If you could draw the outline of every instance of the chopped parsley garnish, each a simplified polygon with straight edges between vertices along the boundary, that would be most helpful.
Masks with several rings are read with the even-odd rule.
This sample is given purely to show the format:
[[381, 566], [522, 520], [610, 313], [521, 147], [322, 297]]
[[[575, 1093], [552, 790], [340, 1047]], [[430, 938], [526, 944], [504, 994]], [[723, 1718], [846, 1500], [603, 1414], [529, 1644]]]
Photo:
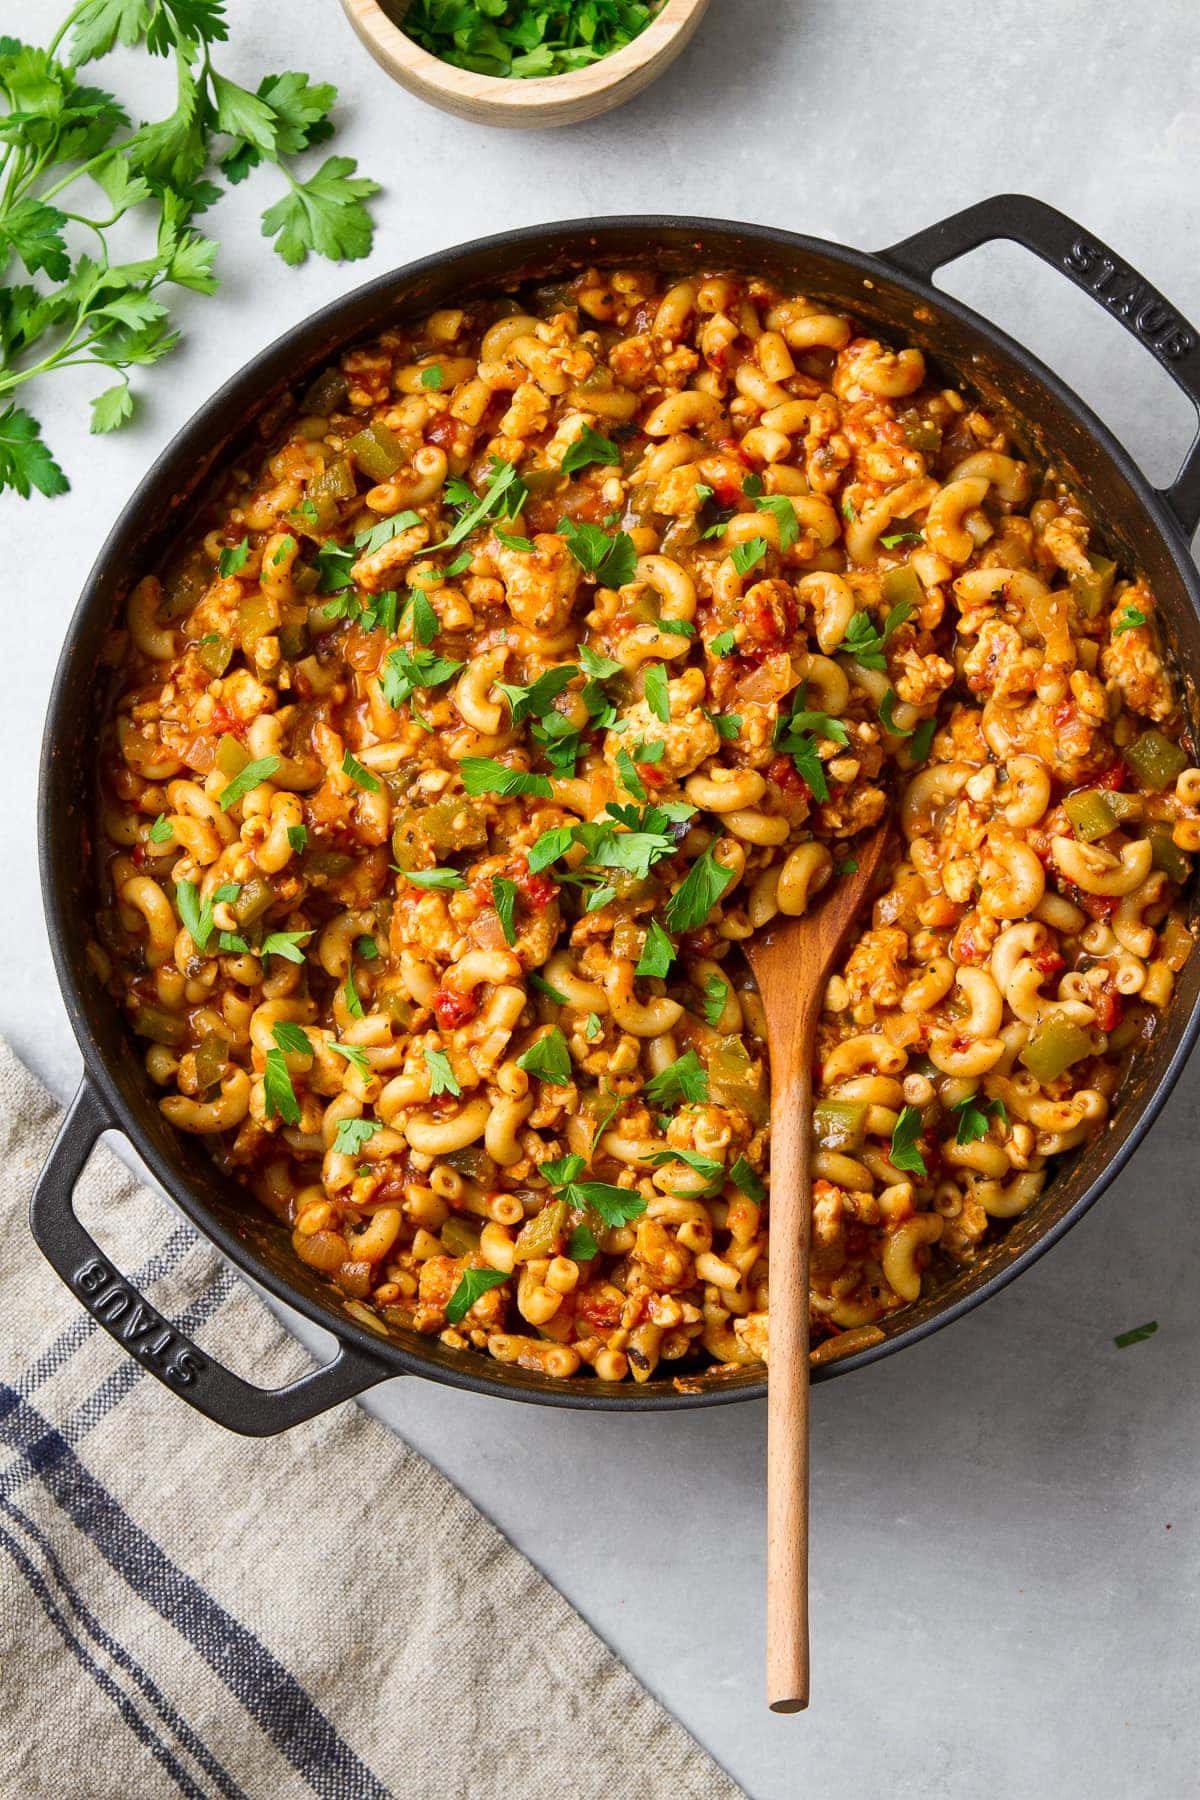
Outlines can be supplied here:
[[509, 1278], [503, 1271], [491, 1268], [472, 1268], [465, 1269], [446, 1307], [445, 1317], [449, 1323], [456, 1324], [461, 1322], [479, 1299], [490, 1290], [504, 1283]]
[[289, 534], [285, 534], [281, 539], [271, 559], [272, 566], [279, 566], [287, 559], [288, 555], [295, 552], [298, 548], [296, 539]]
[[569, 1004], [567, 996], [536, 972], [531, 972], [528, 977], [529, 985], [557, 1004], [565, 1006]]
[[189, 880], [181, 879], [175, 883], [176, 906], [182, 921], [198, 950], [202, 952], [206, 949], [213, 928], [214, 903], [210, 900], [201, 904], [196, 886]]
[[848, 624], [844, 638], [838, 649], [850, 655], [864, 667], [886, 673], [886, 663], [883, 653], [886, 644], [897, 628], [907, 620], [915, 608], [910, 600], [902, 599], [890, 609], [881, 633], [867, 612], [856, 612]]
[[520, 512], [527, 497], [527, 490], [514, 465], [493, 458], [489, 471], [490, 479], [483, 495], [477, 499], [469, 485], [461, 481], [446, 486], [446, 494], [453, 504], [464, 505], [464, 510], [444, 541], [449, 547], [460, 543], [485, 520], [501, 517], [512, 518]]
[[258, 953], [261, 956], [278, 955], [286, 961], [296, 964], [304, 963], [304, 955], [299, 946], [314, 934], [311, 930], [289, 932], [275, 932], [264, 937]]
[[849, 733], [842, 721], [826, 713], [806, 709], [806, 688], [802, 684], [792, 714], [778, 722], [775, 735], [775, 746], [790, 757], [815, 799], [822, 802], [829, 799], [828, 781], [818, 748], [819, 740], [828, 740], [841, 747], [849, 743]]
[[562, 472], [569, 475], [589, 466], [594, 465], [620, 467], [621, 457], [618, 446], [611, 440], [598, 433], [589, 425], [585, 424], [581, 432], [569, 445], [561, 463]]
[[616, 756], [616, 768], [623, 787], [636, 801], [645, 802], [648, 797], [645, 787], [637, 773], [633, 760], [628, 751], [621, 747]]
[[173, 835], [173, 828], [164, 813], [160, 813], [153, 822], [148, 834], [150, 841], [156, 844], [169, 842]]
[[527, 1073], [534, 1075], [548, 1085], [561, 1086], [569, 1085], [572, 1079], [572, 1067], [567, 1043], [560, 1029], [555, 1026], [529, 1046], [517, 1059], [517, 1066]]
[[383, 1128], [381, 1122], [360, 1118], [347, 1118], [339, 1121], [333, 1147], [337, 1153], [353, 1157], [358, 1156], [367, 1142]]
[[273, 754], [250, 761], [227, 783], [217, 799], [222, 811], [227, 811], [260, 784], [269, 779], [281, 767], [281, 758]]
[[403, 646], [397, 646], [389, 652], [382, 669], [381, 687], [385, 703], [394, 710], [410, 700], [414, 691], [440, 686], [459, 673], [464, 665], [462, 661], [446, 658], [427, 648], [420, 648], [410, 651]]
[[301, 1026], [287, 1021], [279, 1021], [274, 1025], [272, 1033], [275, 1044], [283, 1053], [312, 1056], [314, 1052], [312, 1043], [308, 1035]]
[[651, 919], [645, 942], [635, 970], [636, 976], [665, 979], [675, 957], [675, 949], [670, 938], [657, 919]]
[[419, 888], [435, 890], [463, 890], [467, 885], [463, 876], [456, 870], [449, 868], [435, 868], [431, 870], [401, 870], [397, 871], [406, 881]]
[[978, 1095], [968, 1095], [954, 1105], [951, 1110], [957, 1114], [956, 1143], [962, 1147], [987, 1137], [990, 1118], [997, 1118], [1003, 1124], [1008, 1125], [1008, 1116], [1003, 1101], [997, 1098], [980, 1105]]
[[724, 1183], [726, 1176], [724, 1166], [721, 1162], [697, 1152], [684, 1149], [670, 1148], [653, 1154], [647, 1159], [652, 1167], [660, 1167], [678, 1161], [700, 1175], [706, 1184], [704, 1192], [708, 1194], [716, 1193]]
[[906, 1105], [898, 1116], [893, 1130], [889, 1157], [897, 1169], [923, 1175], [928, 1173], [918, 1142], [923, 1129], [923, 1117], [918, 1108]]
[[[357, 559], [353, 548], [336, 543], [333, 539], [326, 539], [320, 545], [317, 551], [315, 562], [319, 577], [318, 590], [323, 595], [337, 594], [352, 585], [351, 569]], [[338, 616], [331, 606], [325, 610], [330, 616]]]
[[599, 1246], [593, 1233], [586, 1224], [580, 1224], [572, 1230], [566, 1246], [566, 1256], [577, 1262], [584, 1262], [592, 1260], [599, 1254]]
[[603, 1033], [603, 1023], [598, 1014], [593, 1012], [588, 1014], [584, 1029], [585, 1037], [588, 1042], [595, 1042]]
[[397, 536], [422, 522], [419, 514], [412, 510], [406, 510], [383, 519], [376, 524], [358, 533], [353, 541], [363, 555], [373, 554]]
[[228, 578], [237, 574], [245, 568], [249, 554], [249, 539], [245, 535], [238, 545], [224, 548], [219, 552], [218, 566], [220, 577]]
[[491, 889], [494, 906], [500, 921], [506, 944], [512, 946], [516, 943], [515, 907], [518, 890], [515, 883], [503, 877], [496, 876], [491, 879]]
[[379, 957], [379, 949], [377, 943], [372, 937], [365, 935], [357, 937], [354, 943], [354, 951], [365, 961], [373, 961]]
[[508, 532], [495, 524], [493, 531], [496, 538], [504, 547], [513, 551], [524, 554], [536, 554], [536, 545], [531, 539], [522, 535]]
[[907, 531], [889, 534], [881, 537], [879, 541], [882, 547], [886, 549], [891, 549], [902, 543], [909, 542], [924, 542], [924, 534], [920, 531]]
[[847, 858], [836, 866], [835, 873], [840, 876], [856, 873], [859, 867], [858, 861], [853, 857]]
[[937, 724], [936, 718], [930, 718], [921, 722], [912, 735], [909, 747], [909, 757], [913, 763], [922, 762], [928, 758]]
[[774, 516], [778, 527], [780, 552], [786, 552], [795, 544], [799, 536], [799, 522], [793, 502], [785, 495], [762, 496], [756, 500], [756, 510]]
[[704, 999], [701, 1010], [706, 1021], [711, 1027], [717, 1028], [728, 1002], [731, 990], [727, 982], [720, 975], [714, 974], [706, 978], [704, 984]]
[[723, 658], [728, 656], [734, 652], [736, 641], [733, 629], [729, 628], [716, 635], [710, 642], [708, 647], [712, 654]]
[[644, 1091], [645, 1097], [654, 1108], [671, 1109], [686, 1104], [703, 1104], [709, 1099], [709, 1083], [707, 1070], [694, 1050], [688, 1050], [672, 1064], [655, 1075], [646, 1085]]
[[541, 1164], [539, 1172], [571, 1207], [594, 1212], [609, 1229], [628, 1223], [646, 1211], [646, 1203], [637, 1191], [602, 1182], [581, 1182], [578, 1178], [587, 1166], [584, 1158], [577, 1154], [569, 1154], [555, 1161]]
[[590, 680], [601, 682], [621, 672], [622, 666], [619, 662], [585, 645], [581, 645], [579, 650], [580, 664]]
[[746, 497], [756, 498], [762, 495], [764, 486], [762, 477], [756, 473], [752, 472], [745, 476], [742, 483], [742, 492]]
[[358, 1046], [345, 1045], [338, 1043], [330, 1043], [327, 1047], [332, 1052], [345, 1059], [361, 1078], [366, 1079], [370, 1077], [371, 1067], [366, 1051]]
[[354, 756], [347, 748], [344, 754], [341, 771], [346, 774], [355, 785], [364, 791], [373, 792], [380, 792], [380, 782]]
[[565, 664], [547, 670], [529, 686], [525, 687], [498, 682], [494, 684], [508, 701], [514, 727], [531, 717], [542, 718], [551, 711], [553, 701], [581, 671], [577, 664]]
[[899, 726], [894, 717], [894, 710], [898, 697], [894, 689], [889, 688], [880, 704], [879, 711], [880, 720], [887, 732], [894, 736], [909, 737], [913, 736], [913, 728], [906, 729]]
[[1118, 636], [1147, 623], [1147, 616], [1137, 608], [1127, 604], [1112, 627], [1112, 636]]
[[417, 592], [412, 597], [406, 607], [403, 615], [406, 621], [410, 621], [415, 642], [422, 647], [428, 647], [437, 636], [440, 629], [440, 622], [437, 614], [425, 593]]
[[447, 1055], [443, 1051], [427, 1046], [422, 1053], [430, 1076], [432, 1098], [444, 1093], [456, 1097], [461, 1096], [461, 1087], [455, 1076]]
[[553, 792], [549, 779], [543, 775], [510, 768], [493, 758], [465, 758], [458, 764], [465, 792], [474, 797], [492, 794], [502, 798], [530, 795], [547, 799], [552, 798]]
[[444, 370], [440, 364], [435, 363], [427, 366], [422, 370], [420, 377], [420, 385], [430, 391], [437, 391], [442, 388], [444, 381]]
[[565, 517], [559, 520], [558, 531], [564, 538], [575, 561], [601, 585], [618, 588], [632, 581], [636, 569], [637, 552], [631, 537], [623, 531], [611, 536], [596, 525], [575, 522]]
[[287, 1067], [283, 1051], [277, 1048], [266, 1051], [264, 1075], [264, 1100], [267, 1119], [278, 1117], [288, 1124], [294, 1126], [300, 1123], [301, 1111]]
[[701, 507], [714, 496], [715, 491], [710, 485], [703, 483], [695, 483], [694, 487], [695, 495], [698, 503]]
[[290, 847], [296, 854], [302, 854], [307, 847], [308, 839], [308, 831], [306, 825], [302, 824], [287, 827], [287, 839]]
[[754, 1202], [761, 1204], [766, 1197], [766, 1188], [745, 1157], [739, 1155], [730, 1169], [728, 1179]]
[[696, 628], [690, 621], [664, 618], [660, 618], [655, 621], [655, 627], [658, 631], [666, 634], [687, 637], [696, 636]]
[[1124, 1348], [1145, 1340], [1154, 1335], [1159, 1328], [1157, 1321], [1150, 1321], [1120, 1334], [1114, 1337], [1113, 1341], [1117, 1348]]
[[361, 1019], [365, 1017], [363, 1005], [354, 980], [352, 970], [348, 970], [343, 984], [343, 996], [346, 1007], [351, 1016], [356, 1019]]
[[717, 732], [719, 738], [726, 741], [735, 739], [740, 733], [744, 718], [738, 714], [716, 715], [706, 711], [705, 716]]
[[645, 684], [644, 689], [646, 701], [653, 715], [663, 723], [669, 725], [671, 718], [667, 671], [664, 665], [652, 663], [646, 666], [644, 673]]
[[733, 871], [723, 867], [716, 860], [711, 844], [693, 864], [682, 884], [670, 897], [665, 907], [665, 921], [669, 930], [677, 934], [689, 931], [702, 925], [719, 898], [734, 878]]
[[730, 558], [737, 573], [743, 577], [747, 574], [767, 555], [768, 547], [765, 539], [758, 536], [750, 540], [734, 545], [730, 553]]

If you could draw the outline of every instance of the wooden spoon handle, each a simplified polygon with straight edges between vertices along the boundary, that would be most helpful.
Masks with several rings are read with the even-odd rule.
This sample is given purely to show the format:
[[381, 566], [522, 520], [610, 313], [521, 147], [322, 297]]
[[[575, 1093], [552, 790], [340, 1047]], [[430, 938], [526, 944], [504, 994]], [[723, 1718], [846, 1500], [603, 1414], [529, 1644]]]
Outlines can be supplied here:
[[770, 1284], [767, 1509], [767, 1683], [771, 1710], [788, 1714], [806, 1709], [809, 1699], [808, 1542], [809, 1482], [809, 1251], [811, 1224], [811, 1031], [806, 1018], [798, 1022], [791, 1041], [784, 1091], [772, 1109]]

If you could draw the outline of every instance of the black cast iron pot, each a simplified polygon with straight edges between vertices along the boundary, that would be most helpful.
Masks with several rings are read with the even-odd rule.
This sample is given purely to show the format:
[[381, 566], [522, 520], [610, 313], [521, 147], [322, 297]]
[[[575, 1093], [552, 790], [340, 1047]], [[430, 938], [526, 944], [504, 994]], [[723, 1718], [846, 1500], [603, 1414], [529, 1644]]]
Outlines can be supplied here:
[[[1069, 218], [1028, 196], [1002, 196], [982, 202], [874, 256], [762, 226], [654, 217], [588, 220], [523, 229], [422, 260], [366, 284], [279, 339], [226, 384], [177, 436], [144, 479], [108, 538], [84, 589], [56, 673], [43, 744], [40, 794], [42, 887], [58, 975], [86, 1068], [82, 1083], [37, 1184], [31, 1215], [35, 1240], [86, 1309], [151, 1372], [208, 1416], [239, 1432], [263, 1436], [283, 1429], [394, 1375], [413, 1372], [475, 1391], [554, 1405], [602, 1409], [698, 1407], [764, 1396], [760, 1370], [704, 1378], [683, 1394], [667, 1378], [638, 1387], [589, 1379], [558, 1382], [402, 1331], [382, 1338], [347, 1316], [341, 1296], [294, 1257], [286, 1230], [248, 1202], [245, 1191], [219, 1173], [203, 1144], [174, 1132], [161, 1115], [119, 1010], [91, 975], [84, 955], [93, 907], [88, 839], [89, 787], [105, 684], [99, 673], [101, 646], [134, 580], [157, 560], [185, 520], [190, 500], [215, 462], [235, 452], [253, 420], [348, 344], [474, 291], [501, 291], [593, 263], [729, 268], [763, 273], [780, 284], [851, 311], [881, 333], [915, 343], [988, 403], [1014, 415], [1029, 451], [1066, 466], [1111, 542], [1153, 585], [1181, 670], [1200, 671], [1200, 583], [1187, 546], [1200, 518], [1200, 436], [1173, 487], [1153, 489], [1098, 419], [1039, 362], [999, 330], [931, 285], [933, 271], [990, 239], [1012, 239], [1044, 259], [1121, 320], [1200, 408], [1200, 339], [1150, 285]], [[100, 1132], [121, 1129], [187, 1215], [242, 1271], [339, 1338], [337, 1358], [282, 1391], [258, 1389], [222, 1368], [159, 1316], [101, 1254], [73, 1211], [73, 1188]], [[1123, 1167], [1158, 1113], [1200, 1029], [1200, 956], [1183, 971], [1165, 1026], [1137, 1062], [1107, 1131], [1068, 1162], [1043, 1197], [956, 1279], [885, 1325], [884, 1342], [814, 1371], [818, 1381], [872, 1363], [954, 1320], [1016, 1276], [1078, 1220]]]

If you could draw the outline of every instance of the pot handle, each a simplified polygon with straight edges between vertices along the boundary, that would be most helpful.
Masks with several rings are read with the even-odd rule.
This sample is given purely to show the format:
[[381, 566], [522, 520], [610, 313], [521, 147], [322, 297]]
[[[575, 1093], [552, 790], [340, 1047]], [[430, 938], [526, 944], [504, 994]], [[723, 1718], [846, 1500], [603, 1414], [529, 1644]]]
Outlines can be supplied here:
[[[1200, 412], [1200, 333], [1146, 280], [1098, 239], [1058, 210], [1032, 196], [1006, 193], [983, 200], [883, 250], [882, 259], [928, 282], [936, 270], [985, 243], [999, 239], [1012, 240], [1043, 259], [1110, 312], [1148, 350]], [[1200, 432], [1196, 433], [1175, 483], [1159, 493], [1189, 539], [1200, 524]]]
[[214, 1422], [243, 1435], [262, 1437], [281, 1432], [389, 1378], [395, 1371], [344, 1341], [334, 1359], [279, 1390], [261, 1389], [224, 1368], [157, 1312], [110, 1263], [74, 1213], [75, 1186], [101, 1133], [114, 1125], [98, 1092], [85, 1075], [37, 1179], [29, 1210], [32, 1233], [43, 1254], [93, 1318], [150, 1373]]

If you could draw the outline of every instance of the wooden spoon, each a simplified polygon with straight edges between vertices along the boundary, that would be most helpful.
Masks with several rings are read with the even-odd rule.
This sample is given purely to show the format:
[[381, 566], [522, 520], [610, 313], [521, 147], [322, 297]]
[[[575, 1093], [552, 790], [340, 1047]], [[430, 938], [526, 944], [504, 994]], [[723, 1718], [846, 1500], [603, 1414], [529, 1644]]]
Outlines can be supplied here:
[[786, 1714], [806, 1709], [809, 1699], [808, 1568], [809, 1361], [809, 1253], [811, 1225], [812, 1070], [817, 1025], [828, 972], [868, 898], [885, 846], [889, 827], [885, 821], [853, 848], [858, 869], [837, 879], [822, 902], [799, 918], [779, 917], [744, 945], [765, 1008], [771, 1076], [770, 1302], [769, 1307], [767, 1527], [767, 1684], [770, 1709]]

